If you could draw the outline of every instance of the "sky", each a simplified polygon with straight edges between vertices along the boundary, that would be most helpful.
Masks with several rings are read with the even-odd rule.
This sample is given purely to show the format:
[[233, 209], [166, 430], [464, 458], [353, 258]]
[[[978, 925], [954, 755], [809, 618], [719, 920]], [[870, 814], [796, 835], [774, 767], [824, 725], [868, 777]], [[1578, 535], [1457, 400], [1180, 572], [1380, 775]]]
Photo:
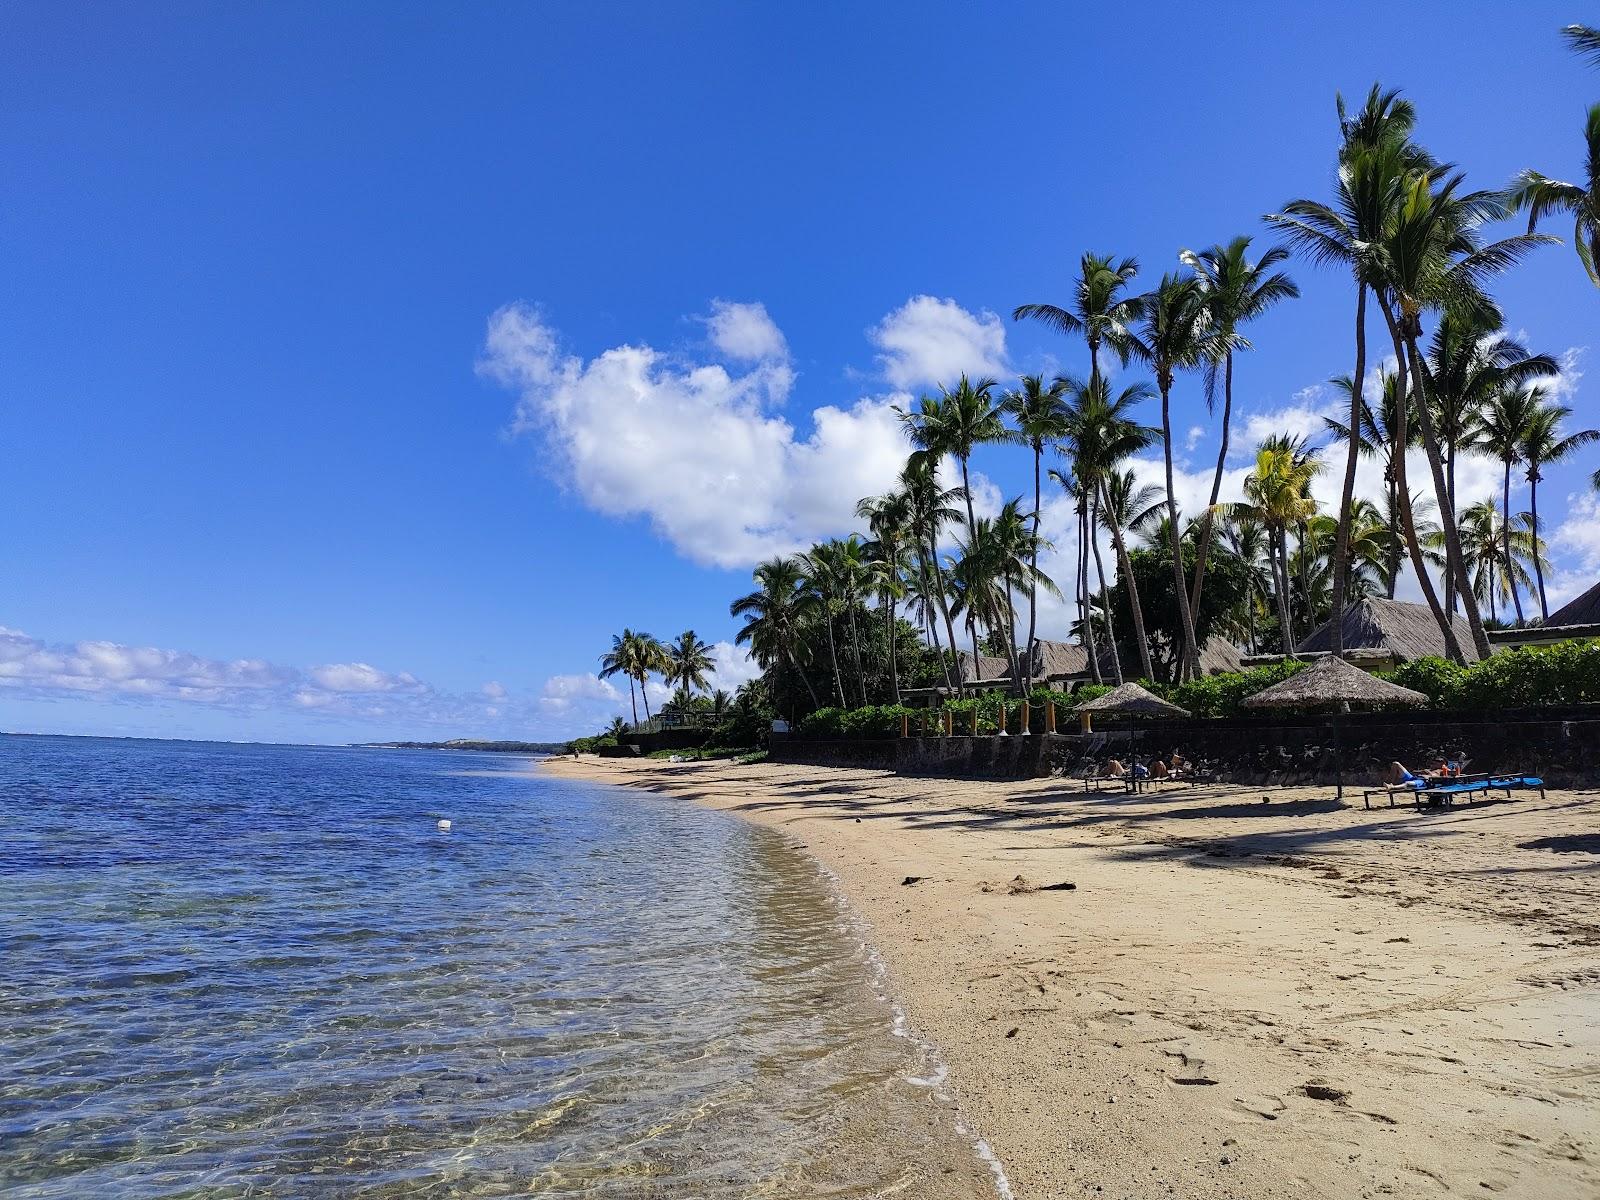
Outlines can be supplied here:
[[[594, 677], [598, 658], [623, 626], [670, 637], [689, 627], [717, 647], [717, 683], [730, 688], [753, 674], [727, 610], [757, 559], [851, 530], [854, 501], [886, 488], [907, 451], [892, 408], [966, 370], [997, 375], [1087, 370], [1082, 345], [1008, 316], [1019, 302], [1063, 301], [1083, 250], [1137, 256], [1151, 286], [1179, 253], [1244, 234], [1273, 243], [1260, 217], [1292, 198], [1330, 194], [1338, 91], [1358, 98], [1377, 79], [1418, 106], [1420, 140], [1488, 188], [1527, 168], [1578, 175], [1583, 109], [1600, 96], [1600, 75], [1564, 49], [1556, 30], [1584, 16], [1574, 4], [1346, 3], [1336, 19], [1300, 6], [843, 4], [79, 4], [55, 0], [0, 7], [0, 512], [7, 551], [0, 597], [0, 728], [17, 731], [323, 742], [468, 736], [564, 739], [628, 711], [627, 691]], [[1258, 435], [1318, 429], [1329, 377], [1352, 370], [1353, 289], [1339, 272], [1294, 261], [1303, 297], [1257, 322], [1236, 370], [1235, 490]], [[1556, 388], [1583, 424], [1600, 424], [1600, 297], [1562, 244], [1495, 283], [1510, 329], [1569, 366]], [[1600, 509], [1584, 486], [1593, 455], [1548, 472], [1539, 500], [1554, 558], [1553, 602], [1600, 576]], [[1215, 424], [1191, 376], [1172, 395], [1182, 495], [1200, 496], [1216, 453]], [[1032, 486], [1025, 451], [984, 447], [973, 461], [985, 507]], [[1059, 500], [1044, 509], [1061, 564], [1072, 561], [1068, 520]], [[1490, 464], [1465, 466], [1462, 498], [1486, 496], [1499, 476]]]

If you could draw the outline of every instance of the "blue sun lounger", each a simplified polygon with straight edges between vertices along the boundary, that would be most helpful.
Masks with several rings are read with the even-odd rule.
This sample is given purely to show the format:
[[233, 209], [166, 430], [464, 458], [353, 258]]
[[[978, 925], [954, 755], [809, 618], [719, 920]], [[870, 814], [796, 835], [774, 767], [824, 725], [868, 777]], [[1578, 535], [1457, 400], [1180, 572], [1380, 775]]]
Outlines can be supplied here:
[[1415, 804], [1420, 808], [1424, 803], [1449, 807], [1459, 798], [1469, 798], [1481, 794], [1486, 795], [1492, 791], [1504, 792], [1508, 800], [1514, 790], [1538, 790], [1542, 798], [1546, 794], [1542, 778], [1525, 775], [1492, 775], [1474, 780], [1443, 784], [1421, 789], [1416, 792]]

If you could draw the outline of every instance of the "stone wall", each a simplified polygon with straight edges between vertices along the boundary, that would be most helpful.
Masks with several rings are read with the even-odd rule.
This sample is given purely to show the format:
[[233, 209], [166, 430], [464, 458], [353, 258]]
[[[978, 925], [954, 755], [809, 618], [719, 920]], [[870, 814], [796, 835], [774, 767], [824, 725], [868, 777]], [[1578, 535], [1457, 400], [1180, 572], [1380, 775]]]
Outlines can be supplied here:
[[1551, 787], [1600, 786], [1600, 704], [1564, 710], [1531, 710], [1465, 714], [1440, 712], [1343, 714], [1335, 722], [1328, 715], [1260, 717], [1135, 723], [1135, 744], [1130, 748], [1126, 723], [1102, 720], [1095, 734], [887, 739], [812, 739], [793, 734], [774, 734], [771, 743], [772, 761], [891, 770], [901, 773], [953, 777], [1024, 778], [1055, 774], [1075, 775], [1110, 757], [1145, 761], [1178, 748], [1184, 756], [1237, 783], [1275, 785], [1332, 783], [1342, 769], [1346, 782], [1376, 781], [1389, 761], [1398, 760], [1419, 773], [1446, 758], [1466, 757], [1469, 771], [1523, 771], [1541, 775]]

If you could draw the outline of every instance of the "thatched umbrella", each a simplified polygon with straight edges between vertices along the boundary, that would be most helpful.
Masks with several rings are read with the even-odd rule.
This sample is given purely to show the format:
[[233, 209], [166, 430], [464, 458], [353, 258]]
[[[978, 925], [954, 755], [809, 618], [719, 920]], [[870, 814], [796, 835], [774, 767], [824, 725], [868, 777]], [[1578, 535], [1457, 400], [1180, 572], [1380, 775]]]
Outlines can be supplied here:
[[[1330, 655], [1316, 661], [1287, 679], [1245, 699], [1243, 705], [1250, 708], [1308, 708], [1331, 704], [1426, 704], [1428, 698], [1423, 694], [1379, 678], [1336, 656]], [[1337, 797], [1342, 800], [1342, 757], [1340, 753], [1338, 720], [1336, 711], [1332, 724], [1337, 777]]]
[[1122, 713], [1128, 716], [1130, 771], [1135, 764], [1133, 725], [1133, 716], [1151, 716], [1161, 718], [1186, 718], [1191, 715], [1188, 711], [1157, 696], [1138, 684], [1129, 682], [1122, 684], [1104, 695], [1076, 706], [1078, 713]]

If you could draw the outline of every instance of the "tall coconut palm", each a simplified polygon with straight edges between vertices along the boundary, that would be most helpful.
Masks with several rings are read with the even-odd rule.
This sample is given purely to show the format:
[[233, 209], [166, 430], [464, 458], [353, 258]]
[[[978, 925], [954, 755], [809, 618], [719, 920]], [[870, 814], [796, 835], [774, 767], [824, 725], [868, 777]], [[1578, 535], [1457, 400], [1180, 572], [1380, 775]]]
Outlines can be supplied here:
[[1562, 34], [1574, 51], [1590, 59], [1594, 65], [1600, 66], [1600, 28], [1590, 27], [1577, 24], [1564, 27]]
[[1287, 274], [1273, 269], [1289, 258], [1289, 250], [1273, 246], [1253, 263], [1248, 256], [1251, 238], [1241, 236], [1199, 252], [1183, 250], [1179, 259], [1194, 270], [1203, 292], [1214, 350], [1207, 364], [1205, 393], [1209, 411], [1215, 411], [1216, 385], [1219, 365], [1223, 383], [1223, 407], [1219, 436], [1219, 447], [1208, 505], [1202, 516], [1197, 541], [1196, 564], [1190, 602], [1192, 610], [1198, 613], [1230, 438], [1235, 353], [1252, 347], [1241, 328], [1280, 302], [1300, 296], [1298, 288]]
[[[1126, 581], [1131, 617], [1134, 627], [1134, 642], [1140, 658], [1141, 677], [1149, 681], [1155, 679], [1137, 580], [1132, 571], [1126, 538], [1127, 531], [1143, 526], [1165, 503], [1155, 485], [1138, 485], [1133, 470], [1120, 470], [1117, 466], [1131, 454], [1116, 454], [1114, 450], [1106, 455], [1104, 469], [1100, 477], [1101, 518], [1111, 536], [1121, 578]], [[1126, 445], [1138, 440], [1140, 433], [1123, 431], [1107, 441], [1119, 440]], [[1133, 431], [1143, 430], [1129, 422]]]
[[1070, 308], [1041, 303], [1019, 305], [1013, 312], [1013, 320], [1036, 319], [1069, 336], [1083, 336], [1090, 351], [1092, 379], [1100, 377], [1099, 351], [1103, 344], [1125, 365], [1132, 350], [1131, 327], [1140, 314], [1143, 298], [1126, 294], [1138, 272], [1138, 262], [1132, 258], [1115, 259], [1087, 252], [1082, 256]]
[[946, 527], [961, 517], [954, 505], [965, 495], [962, 488], [944, 489], [938, 481], [936, 461], [914, 453], [898, 478], [899, 490], [907, 499], [907, 520], [918, 568], [921, 595], [933, 598], [936, 611], [943, 620], [949, 653], [948, 658], [940, 647], [937, 622], [932, 623], [934, 648], [940, 657], [947, 689], [958, 693], [965, 691], [958, 673], [952, 676], [951, 661], [957, 650], [945, 579], [939, 553], [939, 540]]
[[777, 666], [787, 668], [798, 674], [810, 696], [813, 709], [819, 705], [817, 694], [803, 666], [810, 653], [807, 633], [817, 617], [817, 602], [807, 585], [801, 560], [776, 556], [760, 564], [753, 571], [757, 590], [735, 600], [730, 606], [730, 615], [745, 618], [745, 625], [736, 633], [735, 644], [749, 644], [753, 655], [764, 670]]
[[1402, 199], [1376, 246], [1377, 299], [1403, 372], [1409, 370], [1424, 452], [1440, 514], [1449, 577], [1461, 595], [1462, 608], [1479, 658], [1487, 658], [1491, 651], [1460, 549], [1458, 529], [1449, 502], [1439, 437], [1426, 396], [1432, 381], [1420, 351], [1423, 314], [1447, 308], [1473, 321], [1498, 324], [1498, 312], [1482, 286], [1490, 275], [1509, 269], [1540, 243], [1552, 240], [1536, 234], [1517, 235], [1486, 244], [1477, 233], [1485, 222], [1505, 216], [1503, 198], [1489, 192], [1463, 193], [1461, 173], [1448, 174], [1436, 185], [1431, 172], [1419, 171], [1411, 173]]
[[[1066, 473], [1051, 468], [1048, 475], [1072, 501], [1077, 525], [1077, 541], [1074, 575], [1075, 598], [1079, 608], [1079, 618], [1075, 626], [1080, 633], [1086, 650], [1091, 680], [1097, 684], [1103, 682], [1092, 606], [1092, 595], [1088, 577], [1089, 545], [1095, 536], [1091, 522], [1090, 498], [1093, 486], [1079, 469], [1080, 461], [1068, 444], [1061, 448], [1074, 466]], [[1109, 618], [1107, 625], [1109, 639]]]
[[[1532, 536], [1537, 541], [1540, 537], [1537, 501], [1537, 486], [1543, 479], [1543, 467], [1566, 460], [1582, 447], [1600, 440], [1600, 430], [1585, 429], [1567, 433], [1561, 428], [1573, 411], [1565, 406], [1547, 402], [1544, 388], [1534, 388], [1532, 409], [1521, 439], [1520, 452], [1530, 487], [1530, 520]], [[1539, 559], [1534, 558], [1542, 620], [1549, 616], [1542, 565]]]
[[1200, 677], [1199, 654], [1181, 550], [1179, 518], [1175, 487], [1170, 409], [1170, 394], [1177, 371], [1200, 367], [1212, 350], [1205, 295], [1196, 277], [1167, 274], [1155, 290], [1143, 298], [1141, 321], [1129, 338], [1130, 352], [1152, 368], [1161, 397], [1163, 442], [1171, 549], [1179, 622], [1179, 679]]
[[1519, 582], [1525, 587], [1531, 586], [1532, 580], [1524, 563], [1542, 558], [1542, 545], [1533, 536], [1530, 520], [1525, 519], [1509, 523], [1503, 528], [1495, 500], [1492, 496], [1463, 509], [1460, 520], [1463, 549], [1478, 596], [1490, 604], [1491, 620], [1499, 621], [1498, 603], [1508, 598]]
[[[1408, 140], [1415, 125], [1415, 108], [1396, 91], [1373, 85], [1362, 108], [1351, 113], [1340, 94], [1335, 97], [1341, 136], [1338, 183], [1333, 205], [1313, 200], [1295, 200], [1265, 219], [1313, 262], [1344, 267], [1352, 272], [1356, 287], [1354, 364], [1347, 429], [1360, 430], [1365, 403], [1363, 393], [1367, 367], [1366, 307], [1376, 276], [1372, 249], [1396, 205], [1406, 172], [1432, 165], [1427, 155]], [[1349, 521], [1359, 455], [1358, 438], [1348, 440], [1334, 566], [1331, 582], [1331, 605], [1336, 614], [1342, 612], [1347, 586]], [[1420, 574], [1421, 552], [1406, 515], [1406, 543]], [[1330, 629], [1332, 654], [1343, 655], [1342, 624], [1335, 620]], [[1404, 454], [1396, 456], [1397, 494], [1405, 497]], [[1447, 623], [1426, 578], [1420, 580], [1442, 626]], [[1405, 406], [1400, 407], [1399, 445], [1406, 445]]]
[[1002, 402], [995, 394], [998, 383], [989, 377], [972, 381], [964, 372], [953, 390], [941, 386], [941, 394], [938, 398], [923, 397], [914, 410], [896, 409], [908, 436], [920, 455], [936, 462], [947, 454], [955, 457], [960, 467], [967, 519], [969, 540], [975, 537], [976, 522], [970, 490], [969, 461], [973, 450], [980, 444], [1014, 442], [1017, 437], [1005, 426]]
[[[1506, 388], [1559, 373], [1559, 366], [1551, 356], [1530, 354], [1524, 346], [1495, 327], [1464, 314], [1446, 311], [1437, 325], [1425, 361], [1429, 376], [1428, 398], [1439, 435], [1444, 462], [1446, 495], [1445, 507], [1451, 514], [1459, 512], [1456, 495], [1456, 474], [1460, 453], [1476, 448], [1485, 438], [1484, 417], [1493, 397]], [[1454, 613], [1455, 588], [1446, 584], [1446, 611]]]
[[1288, 533], [1316, 514], [1316, 504], [1310, 494], [1310, 484], [1321, 466], [1300, 439], [1275, 437], [1269, 439], [1258, 448], [1255, 466], [1244, 482], [1245, 505], [1243, 511], [1265, 525], [1270, 534], [1274, 567], [1274, 587], [1282, 650], [1286, 654], [1292, 653], [1296, 644], [1293, 629]]
[[910, 501], [904, 492], [892, 492], [882, 496], [862, 499], [856, 506], [856, 516], [867, 521], [873, 540], [868, 547], [872, 586], [884, 616], [886, 641], [889, 659], [892, 698], [897, 705], [901, 699], [896, 641], [896, 619], [898, 603], [907, 595], [903, 580], [907, 557]]
[[[1525, 435], [1539, 401], [1539, 394], [1531, 387], [1503, 386], [1494, 393], [1481, 416], [1481, 447], [1501, 462], [1503, 470], [1501, 528], [1508, 539], [1512, 528], [1510, 506], [1512, 468], [1522, 461], [1522, 449]], [[1518, 625], [1525, 621], [1517, 578], [1512, 576], [1508, 579], [1510, 595]], [[1513, 553], [1508, 541], [1502, 551], [1502, 557], [1508, 561]]]
[[1574, 219], [1572, 239], [1576, 254], [1591, 282], [1600, 288], [1600, 103], [1588, 108], [1585, 120], [1585, 162], [1583, 183], [1573, 183], [1552, 179], [1532, 169], [1526, 170], [1513, 181], [1508, 194], [1509, 203], [1515, 209], [1528, 211], [1528, 229], [1531, 234], [1544, 214], [1555, 212], [1571, 213]]
[[853, 534], [844, 539], [833, 539], [812, 548], [805, 556], [807, 575], [822, 598], [826, 612], [829, 642], [841, 704], [847, 703], [837, 660], [837, 651], [833, 631], [834, 617], [844, 615], [849, 633], [851, 655], [860, 703], [864, 706], [868, 703], [860, 644], [857, 614], [870, 583], [872, 574], [865, 545], [857, 535]]
[[676, 684], [680, 690], [682, 701], [687, 702], [695, 692], [707, 686], [709, 676], [716, 666], [710, 654], [712, 647], [700, 639], [692, 629], [683, 632], [677, 639], [665, 647], [666, 667], [665, 677], [668, 684]]
[[1244, 618], [1242, 624], [1243, 639], [1253, 653], [1258, 651], [1257, 613], [1264, 614], [1274, 592], [1276, 573], [1275, 549], [1267, 528], [1247, 506], [1227, 509], [1223, 511], [1223, 536], [1230, 550], [1243, 566], [1245, 574]]
[[609, 678], [619, 674], [628, 678], [630, 690], [630, 704], [632, 711], [633, 723], [637, 725], [637, 705], [634, 664], [637, 653], [637, 635], [630, 629], [625, 629], [621, 634], [613, 635], [611, 649], [601, 656], [600, 678]]
[[[1068, 433], [1070, 416], [1065, 400], [1066, 382], [1059, 378], [1048, 384], [1038, 375], [1022, 376], [1019, 388], [1006, 393], [1002, 400], [1002, 407], [1015, 423], [1017, 433], [1033, 452], [1034, 503], [1032, 515], [1032, 530], [1035, 554], [1031, 567], [1036, 574], [1042, 510], [1042, 459], [1046, 447], [1061, 440]], [[1022, 679], [1024, 695], [1031, 690], [1032, 648], [1037, 636], [1037, 589], [1029, 586], [1029, 620]]]
[[[1385, 512], [1395, 535], [1390, 539], [1382, 576], [1387, 597], [1392, 600], [1396, 593], [1401, 561], [1409, 549], [1404, 530], [1412, 519], [1406, 515], [1398, 492], [1403, 463], [1395, 450], [1403, 444], [1407, 450], [1421, 444], [1416, 422], [1407, 419], [1397, 373], [1381, 369], [1376, 407], [1363, 401], [1361, 408], [1363, 416], [1357, 448], [1358, 455], [1379, 457], [1383, 464], [1386, 489]], [[1348, 429], [1344, 423], [1332, 418], [1324, 418], [1324, 424], [1335, 440], [1348, 445]], [[1355, 386], [1350, 376], [1340, 376], [1328, 381], [1348, 397]], [[1353, 528], [1347, 528], [1346, 539], [1354, 536]], [[1404, 404], [1409, 407], [1409, 396]]]

